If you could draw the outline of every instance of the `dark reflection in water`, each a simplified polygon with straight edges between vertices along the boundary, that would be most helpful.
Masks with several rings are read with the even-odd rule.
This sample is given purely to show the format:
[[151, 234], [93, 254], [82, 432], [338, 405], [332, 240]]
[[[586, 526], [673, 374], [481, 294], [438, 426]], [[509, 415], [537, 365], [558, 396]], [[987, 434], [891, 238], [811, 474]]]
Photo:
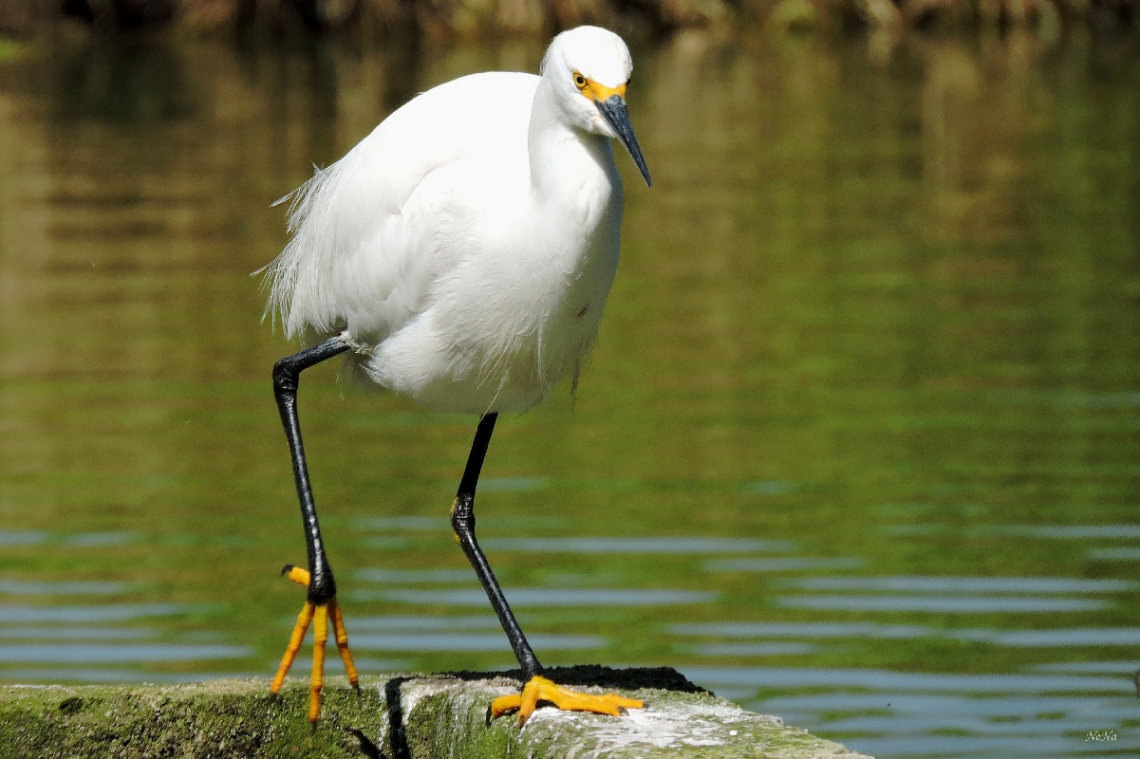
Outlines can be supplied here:
[[[716, 692], [881, 757], [1134, 755], [1140, 745], [1140, 711], [1131, 680], [1140, 638], [1135, 572], [1140, 555], [1140, 160], [1140, 69], [1127, 52], [1092, 46], [1078, 34], [1048, 47], [1037, 38], [912, 39], [879, 64], [862, 43], [685, 33], [658, 48], [639, 48], [630, 109], [656, 180], [651, 192], [629, 179], [623, 260], [597, 350], [573, 405], [565, 389], [544, 408], [500, 423], [480, 492], [480, 530], [503, 583], [545, 661], [674, 666]], [[288, 50], [183, 42], [60, 40], [0, 52], [0, 633], [0, 679], [23, 681], [174, 681], [226, 674], [271, 674], [301, 599], [276, 568], [304, 557], [288, 463], [268, 382], [270, 365], [290, 348], [265, 324], [255, 271], [285, 242], [282, 210], [268, 205], [345, 152], [395, 106], [433, 84], [476, 69], [535, 69], [541, 43], [446, 47], [414, 39], [380, 51], [324, 43]], [[307, 375], [301, 403], [316, 489], [363, 671], [505, 667], [511, 654], [449, 534], [447, 514], [474, 420], [429, 415], [398, 399], [341, 392], [331, 366]]]

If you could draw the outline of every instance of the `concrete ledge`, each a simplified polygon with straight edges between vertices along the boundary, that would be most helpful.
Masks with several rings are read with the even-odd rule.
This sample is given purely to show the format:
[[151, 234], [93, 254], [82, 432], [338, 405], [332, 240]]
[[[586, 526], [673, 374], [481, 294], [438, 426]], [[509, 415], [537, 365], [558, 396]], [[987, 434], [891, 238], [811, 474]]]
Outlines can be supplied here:
[[265, 680], [222, 680], [190, 685], [59, 686], [0, 686], [0, 757], [132, 759], [146, 757], [385, 757], [389, 759], [451, 759], [491, 757], [639, 758], [682, 757], [861, 758], [839, 745], [786, 726], [779, 719], [753, 714], [697, 688], [671, 669], [552, 668], [552, 680], [599, 690], [618, 690], [646, 701], [646, 707], [619, 718], [539, 709], [521, 732], [509, 716], [486, 726], [485, 711], [491, 699], [519, 687], [509, 673], [458, 673], [450, 675], [400, 675], [366, 678], [358, 694], [336, 679], [326, 688], [323, 718], [314, 731], [306, 720], [308, 689], [301, 680], [292, 680], [279, 697], [270, 696]]

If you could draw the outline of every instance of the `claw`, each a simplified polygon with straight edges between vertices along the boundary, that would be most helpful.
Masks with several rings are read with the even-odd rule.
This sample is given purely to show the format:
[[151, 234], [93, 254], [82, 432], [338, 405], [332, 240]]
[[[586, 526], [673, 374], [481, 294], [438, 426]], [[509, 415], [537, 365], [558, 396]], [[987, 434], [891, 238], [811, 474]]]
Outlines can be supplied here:
[[534, 676], [524, 685], [521, 693], [507, 695], [494, 699], [488, 710], [488, 722], [505, 714], [518, 711], [517, 719], [520, 729], [541, 702], [548, 702], [561, 709], [573, 711], [584, 711], [615, 716], [621, 716], [627, 708], [644, 708], [644, 702], [614, 694], [595, 695], [569, 690], [542, 676]]

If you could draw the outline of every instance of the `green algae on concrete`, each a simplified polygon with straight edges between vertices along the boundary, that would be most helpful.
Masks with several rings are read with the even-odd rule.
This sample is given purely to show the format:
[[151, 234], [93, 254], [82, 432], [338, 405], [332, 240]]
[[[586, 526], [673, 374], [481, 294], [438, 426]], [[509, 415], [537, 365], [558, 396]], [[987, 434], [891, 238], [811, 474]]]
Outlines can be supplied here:
[[355, 692], [344, 683], [326, 685], [322, 720], [314, 731], [307, 720], [308, 687], [300, 683], [286, 687], [278, 697], [270, 694], [268, 680], [217, 680], [193, 685], [0, 686], [0, 759], [158, 759], [192, 757], [319, 757], [331, 759], [368, 756], [356, 731], [368, 742], [380, 734], [384, 713], [380, 692], [374, 687]]
[[615, 690], [645, 701], [645, 708], [612, 717], [539, 708], [521, 731], [511, 716], [487, 724], [486, 713], [491, 700], [519, 688], [517, 673], [459, 673], [447, 675], [409, 675], [365, 678], [358, 693], [336, 679], [326, 686], [321, 722], [313, 730], [306, 718], [308, 689], [301, 680], [290, 681], [280, 696], [269, 695], [267, 680], [223, 680], [191, 685], [60, 686], [0, 686], [0, 757], [146, 759], [193, 757], [329, 757], [382, 757], [393, 759], [463, 759], [543, 757], [632, 759], [721, 757], [786, 759], [831, 758], [859, 759], [863, 756], [784, 724], [778, 718], [756, 715], [698, 688], [673, 670], [576, 667], [550, 669], [551, 679], [595, 692]]

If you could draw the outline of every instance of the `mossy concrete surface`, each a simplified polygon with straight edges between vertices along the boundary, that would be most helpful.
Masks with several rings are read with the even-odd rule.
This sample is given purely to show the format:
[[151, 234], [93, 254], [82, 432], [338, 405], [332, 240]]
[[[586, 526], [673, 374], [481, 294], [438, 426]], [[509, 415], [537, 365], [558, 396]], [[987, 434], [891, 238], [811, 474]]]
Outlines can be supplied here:
[[194, 757], [384, 757], [388, 759], [480, 759], [484, 757], [614, 758], [709, 757], [831, 758], [859, 759], [862, 755], [783, 724], [779, 719], [753, 714], [697, 688], [673, 670], [578, 667], [550, 670], [551, 679], [594, 692], [617, 690], [647, 703], [619, 718], [539, 708], [521, 731], [512, 716], [486, 723], [486, 709], [493, 698], [518, 689], [517, 673], [466, 673], [365, 678], [359, 693], [335, 680], [326, 686], [322, 718], [314, 730], [306, 719], [308, 688], [301, 680], [290, 681], [279, 697], [271, 696], [263, 680], [220, 680], [190, 685], [55, 686], [0, 686], [0, 757], [143, 759]]
[[308, 687], [299, 681], [285, 688], [278, 698], [270, 694], [268, 680], [218, 680], [186, 685], [0, 686], [0, 758], [39, 759], [155, 759], [201, 757], [367, 757], [353, 729], [374, 740], [386, 719], [381, 691], [372, 686], [355, 693], [343, 680], [326, 686], [322, 721], [314, 731], [307, 719]]

